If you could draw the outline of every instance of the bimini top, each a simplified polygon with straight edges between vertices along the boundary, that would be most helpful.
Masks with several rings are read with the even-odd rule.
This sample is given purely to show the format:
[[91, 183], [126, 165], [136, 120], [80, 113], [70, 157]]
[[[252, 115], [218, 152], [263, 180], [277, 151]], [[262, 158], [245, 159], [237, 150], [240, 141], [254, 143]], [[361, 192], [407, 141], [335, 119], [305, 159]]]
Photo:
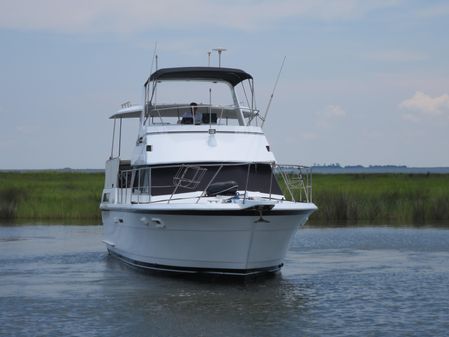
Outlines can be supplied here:
[[147, 85], [149, 81], [166, 80], [214, 80], [227, 82], [234, 86], [247, 79], [252, 79], [251, 75], [239, 69], [216, 67], [179, 67], [175, 68], [168, 68], [160, 69], [153, 73], [144, 85]]

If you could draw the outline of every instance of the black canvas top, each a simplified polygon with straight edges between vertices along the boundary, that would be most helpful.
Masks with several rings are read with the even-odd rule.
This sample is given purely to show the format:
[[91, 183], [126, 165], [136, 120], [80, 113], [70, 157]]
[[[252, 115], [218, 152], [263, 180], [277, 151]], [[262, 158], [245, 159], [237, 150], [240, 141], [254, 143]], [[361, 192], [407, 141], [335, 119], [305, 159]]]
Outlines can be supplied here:
[[215, 67], [179, 67], [175, 68], [166, 68], [158, 70], [151, 75], [149, 81], [160, 80], [220, 80], [225, 81], [234, 86], [247, 79], [252, 79], [251, 75], [239, 69]]

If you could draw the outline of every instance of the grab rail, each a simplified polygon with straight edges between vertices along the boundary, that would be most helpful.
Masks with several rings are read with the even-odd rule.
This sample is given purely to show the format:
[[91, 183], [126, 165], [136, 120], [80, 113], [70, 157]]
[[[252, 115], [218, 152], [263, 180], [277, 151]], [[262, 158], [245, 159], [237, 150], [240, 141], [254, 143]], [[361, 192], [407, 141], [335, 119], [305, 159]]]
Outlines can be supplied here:
[[[147, 105], [144, 124], [146, 124], [148, 120], [154, 125], [171, 125], [172, 123], [163, 120], [166, 118], [177, 118], [177, 122], [180, 122], [182, 118], [183, 112], [190, 111], [192, 105], [168, 104], [170, 105], [152, 106]], [[218, 120], [212, 124], [223, 125], [223, 120], [227, 120], [229, 118], [239, 120], [238, 111], [242, 112], [244, 116], [248, 115], [255, 116], [260, 112], [256, 109], [253, 109], [236, 105], [223, 105], [199, 104], [195, 107], [200, 110], [203, 109], [208, 111], [206, 112], [199, 111], [204, 115], [210, 115], [215, 114]], [[154, 118], [158, 118], [160, 122], [154, 122]], [[236, 114], [230, 118], [229, 113], [234, 113]], [[210, 122], [204, 124], [210, 124], [213, 117], [209, 117]]]
[[290, 195], [293, 201], [295, 201], [295, 197], [294, 190], [299, 192], [296, 194], [298, 201], [312, 202], [312, 169], [313, 168], [299, 165], [276, 165], [275, 170], [282, 178], [285, 184], [286, 188]]

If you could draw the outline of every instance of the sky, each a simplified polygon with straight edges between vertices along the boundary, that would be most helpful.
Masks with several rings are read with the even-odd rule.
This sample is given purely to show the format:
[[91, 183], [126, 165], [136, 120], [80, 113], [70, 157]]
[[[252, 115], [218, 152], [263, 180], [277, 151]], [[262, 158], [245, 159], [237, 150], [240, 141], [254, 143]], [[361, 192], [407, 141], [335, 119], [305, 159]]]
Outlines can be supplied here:
[[[123, 102], [142, 103], [144, 82], [150, 74], [153, 55], [156, 43], [159, 68], [181, 66], [207, 66], [207, 51], [218, 47], [227, 48], [222, 57], [222, 66], [243, 69], [254, 76], [258, 109], [265, 110], [284, 56], [286, 60], [273, 100], [264, 129], [278, 162], [285, 164], [398, 165], [425, 167], [449, 166], [449, 1], [395, 0], [238, 0], [123, 0], [0, 0], [0, 169], [102, 168], [110, 152], [113, 122], [108, 117], [117, 111]], [[136, 121], [126, 121], [123, 155], [130, 154], [137, 134]], [[215, 52], [211, 60], [212, 65], [219, 64]]]

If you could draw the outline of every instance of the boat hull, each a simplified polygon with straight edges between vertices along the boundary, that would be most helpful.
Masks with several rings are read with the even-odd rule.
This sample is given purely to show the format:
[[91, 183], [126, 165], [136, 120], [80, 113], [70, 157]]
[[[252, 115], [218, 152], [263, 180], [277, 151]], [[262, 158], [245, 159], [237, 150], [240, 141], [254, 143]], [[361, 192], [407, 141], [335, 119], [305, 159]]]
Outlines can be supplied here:
[[102, 214], [104, 229], [104, 240], [110, 254], [136, 267], [182, 272], [215, 273], [245, 275], [277, 271], [282, 267], [289, 243], [299, 226], [304, 224], [314, 209], [291, 210], [272, 210], [262, 213], [255, 210], [225, 211], [159, 210], [125, 209], [103, 209]]

